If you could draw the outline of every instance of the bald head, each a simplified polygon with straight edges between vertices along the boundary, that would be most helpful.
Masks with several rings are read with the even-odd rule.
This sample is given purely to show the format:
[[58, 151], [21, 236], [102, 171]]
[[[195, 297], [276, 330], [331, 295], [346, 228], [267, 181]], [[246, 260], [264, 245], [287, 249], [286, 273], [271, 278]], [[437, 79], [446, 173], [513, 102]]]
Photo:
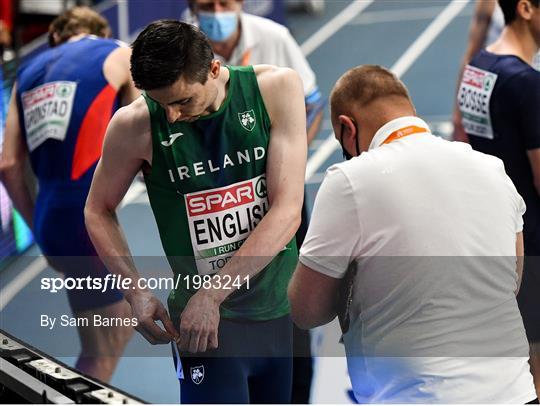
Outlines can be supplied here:
[[351, 69], [341, 76], [332, 91], [330, 99], [332, 118], [334, 123], [341, 114], [353, 116], [355, 112], [364, 108], [376, 101], [384, 101], [381, 99], [394, 99], [394, 104], [389, 103], [388, 108], [393, 108], [397, 102], [401, 108], [409, 106], [412, 114], [414, 114], [414, 108], [408, 92], [404, 84], [389, 70], [383, 67], [375, 65], [363, 65]]
[[377, 130], [387, 123], [397, 118], [416, 115], [415, 109], [405, 86], [392, 72], [383, 67], [375, 65], [362, 65], [347, 71], [337, 82], [330, 96], [332, 126], [336, 137], [346, 152], [353, 156], [357, 155], [362, 151], [367, 151], [372, 140]]

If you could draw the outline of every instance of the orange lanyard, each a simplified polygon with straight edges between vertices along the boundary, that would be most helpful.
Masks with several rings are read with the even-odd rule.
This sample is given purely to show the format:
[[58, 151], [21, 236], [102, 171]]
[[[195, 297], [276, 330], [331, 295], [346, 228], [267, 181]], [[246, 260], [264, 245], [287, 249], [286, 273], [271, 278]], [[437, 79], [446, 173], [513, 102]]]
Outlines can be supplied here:
[[413, 125], [411, 126], [405, 127], [395, 131], [389, 135], [383, 143], [382, 145], [391, 143], [392, 142], [398, 139], [400, 139], [408, 136], [411, 135], [419, 133], [425, 133], [429, 131], [425, 128]]
[[240, 66], [245, 66], [249, 65], [250, 60], [251, 56], [251, 49], [247, 49], [243, 54], [241, 59]]

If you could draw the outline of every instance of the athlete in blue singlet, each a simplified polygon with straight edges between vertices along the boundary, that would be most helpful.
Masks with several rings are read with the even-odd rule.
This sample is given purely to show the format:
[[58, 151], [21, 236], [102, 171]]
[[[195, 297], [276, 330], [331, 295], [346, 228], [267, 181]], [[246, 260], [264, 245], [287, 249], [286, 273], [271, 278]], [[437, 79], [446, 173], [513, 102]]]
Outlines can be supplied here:
[[540, 0], [498, 0], [504, 15], [506, 25], [499, 38], [485, 50], [480, 51], [465, 68], [457, 99], [461, 113], [462, 123], [473, 149], [496, 156], [503, 160], [507, 173], [524, 199], [527, 207], [524, 217], [525, 268], [518, 301], [531, 347], [531, 367], [535, 380], [536, 390], [540, 393], [540, 72], [532, 67], [534, 58], [540, 47]]
[[[2, 157], [3, 180], [16, 206], [33, 230], [36, 241], [51, 265], [67, 277], [105, 277], [107, 270], [99, 259], [86, 231], [83, 211], [95, 168], [101, 154], [102, 143], [109, 120], [120, 105], [130, 102], [139, 95], [132, 83], [129, 70], [130, 49], [113, 40], [104, 38], [110, 31], [106, 20], [89, 8], [77, 7], [66, 12], [52, 23], [49, 32], [50, 49], [25, 64], [19, 69], [10, 108]], [[131, 327], [105, 329], [90, 327], [79, 327], [82, 350], [76, 367], [88, 374], [105, 381], [109, 380], [119, 357], [132, 334]], [[66, 290], [74, 316], [92, 318], [95, 313], [106, 317], [130, 317], [130, 308], [119, 291], [110, 289], [106, 290]], [[21, 168], [27, 153], [39, 184], [39, 192], [34, 206], [23, 182]]]

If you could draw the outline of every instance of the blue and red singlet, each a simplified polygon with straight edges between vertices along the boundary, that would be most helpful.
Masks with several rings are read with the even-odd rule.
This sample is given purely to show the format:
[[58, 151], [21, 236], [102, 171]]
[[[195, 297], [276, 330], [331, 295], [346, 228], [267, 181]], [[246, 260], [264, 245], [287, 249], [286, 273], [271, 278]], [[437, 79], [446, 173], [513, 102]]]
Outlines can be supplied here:
[[[65, 43], [44, 52], [21, 67], [17, 75], [17, 102], [22, 132], [29, 150], [31, 164], [39, 183], [39, 187], [34, 216], [34, 234], [36, 241], [45, 255], [54, 257], [61, 271], [70, 277], [105, 276], [107, 271], [99, 259], [86, 231], [83, 210], [96, 165], [101, 155], [103, 139], [110, 119], [119, 106], [118, 91], [112, 87], [103, 74], [103, 68], [106, 58], [121, 45], [117, 41], [90, 36], [86, 36], [79, 40]], [[73, 310], [86, 310], [119, 301], [123, 297], [119, 291], [102, 292], [85, 290], [68, 295]]]

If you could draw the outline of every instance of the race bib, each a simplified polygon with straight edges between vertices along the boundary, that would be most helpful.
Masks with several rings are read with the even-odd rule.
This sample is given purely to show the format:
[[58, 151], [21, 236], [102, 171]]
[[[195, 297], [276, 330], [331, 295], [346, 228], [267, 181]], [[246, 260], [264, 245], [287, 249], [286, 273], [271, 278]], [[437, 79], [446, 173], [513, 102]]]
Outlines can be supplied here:
[[61, 141], [65, 139], [72, 112], [74, 99], [77, 86], [77, 82], [59, 81], [48, 83], [28, 91], [22, 93], [22, 102], [25, 126], [30, 153], [48, 139], [55, 139]]
[[266, 186], [266, 178], [264, 174], [252, 179], [236, 183], [225, 187], [207, 190], [185, 195], [186, 210], [188, 218], [191, 240], [197, 268], [199, 275], [213, 274], [221, 269], [240, 247], [268, 211], [269, 207]]
[[489, 107], [492, 94], [497, 79], [497, 75], [493, 73], [467, 65], [465, 68], [458, 96], [458, 103], [462, 117], [462, 122], [464, 129], [467, 134], [489, 139], [494, 139]]

